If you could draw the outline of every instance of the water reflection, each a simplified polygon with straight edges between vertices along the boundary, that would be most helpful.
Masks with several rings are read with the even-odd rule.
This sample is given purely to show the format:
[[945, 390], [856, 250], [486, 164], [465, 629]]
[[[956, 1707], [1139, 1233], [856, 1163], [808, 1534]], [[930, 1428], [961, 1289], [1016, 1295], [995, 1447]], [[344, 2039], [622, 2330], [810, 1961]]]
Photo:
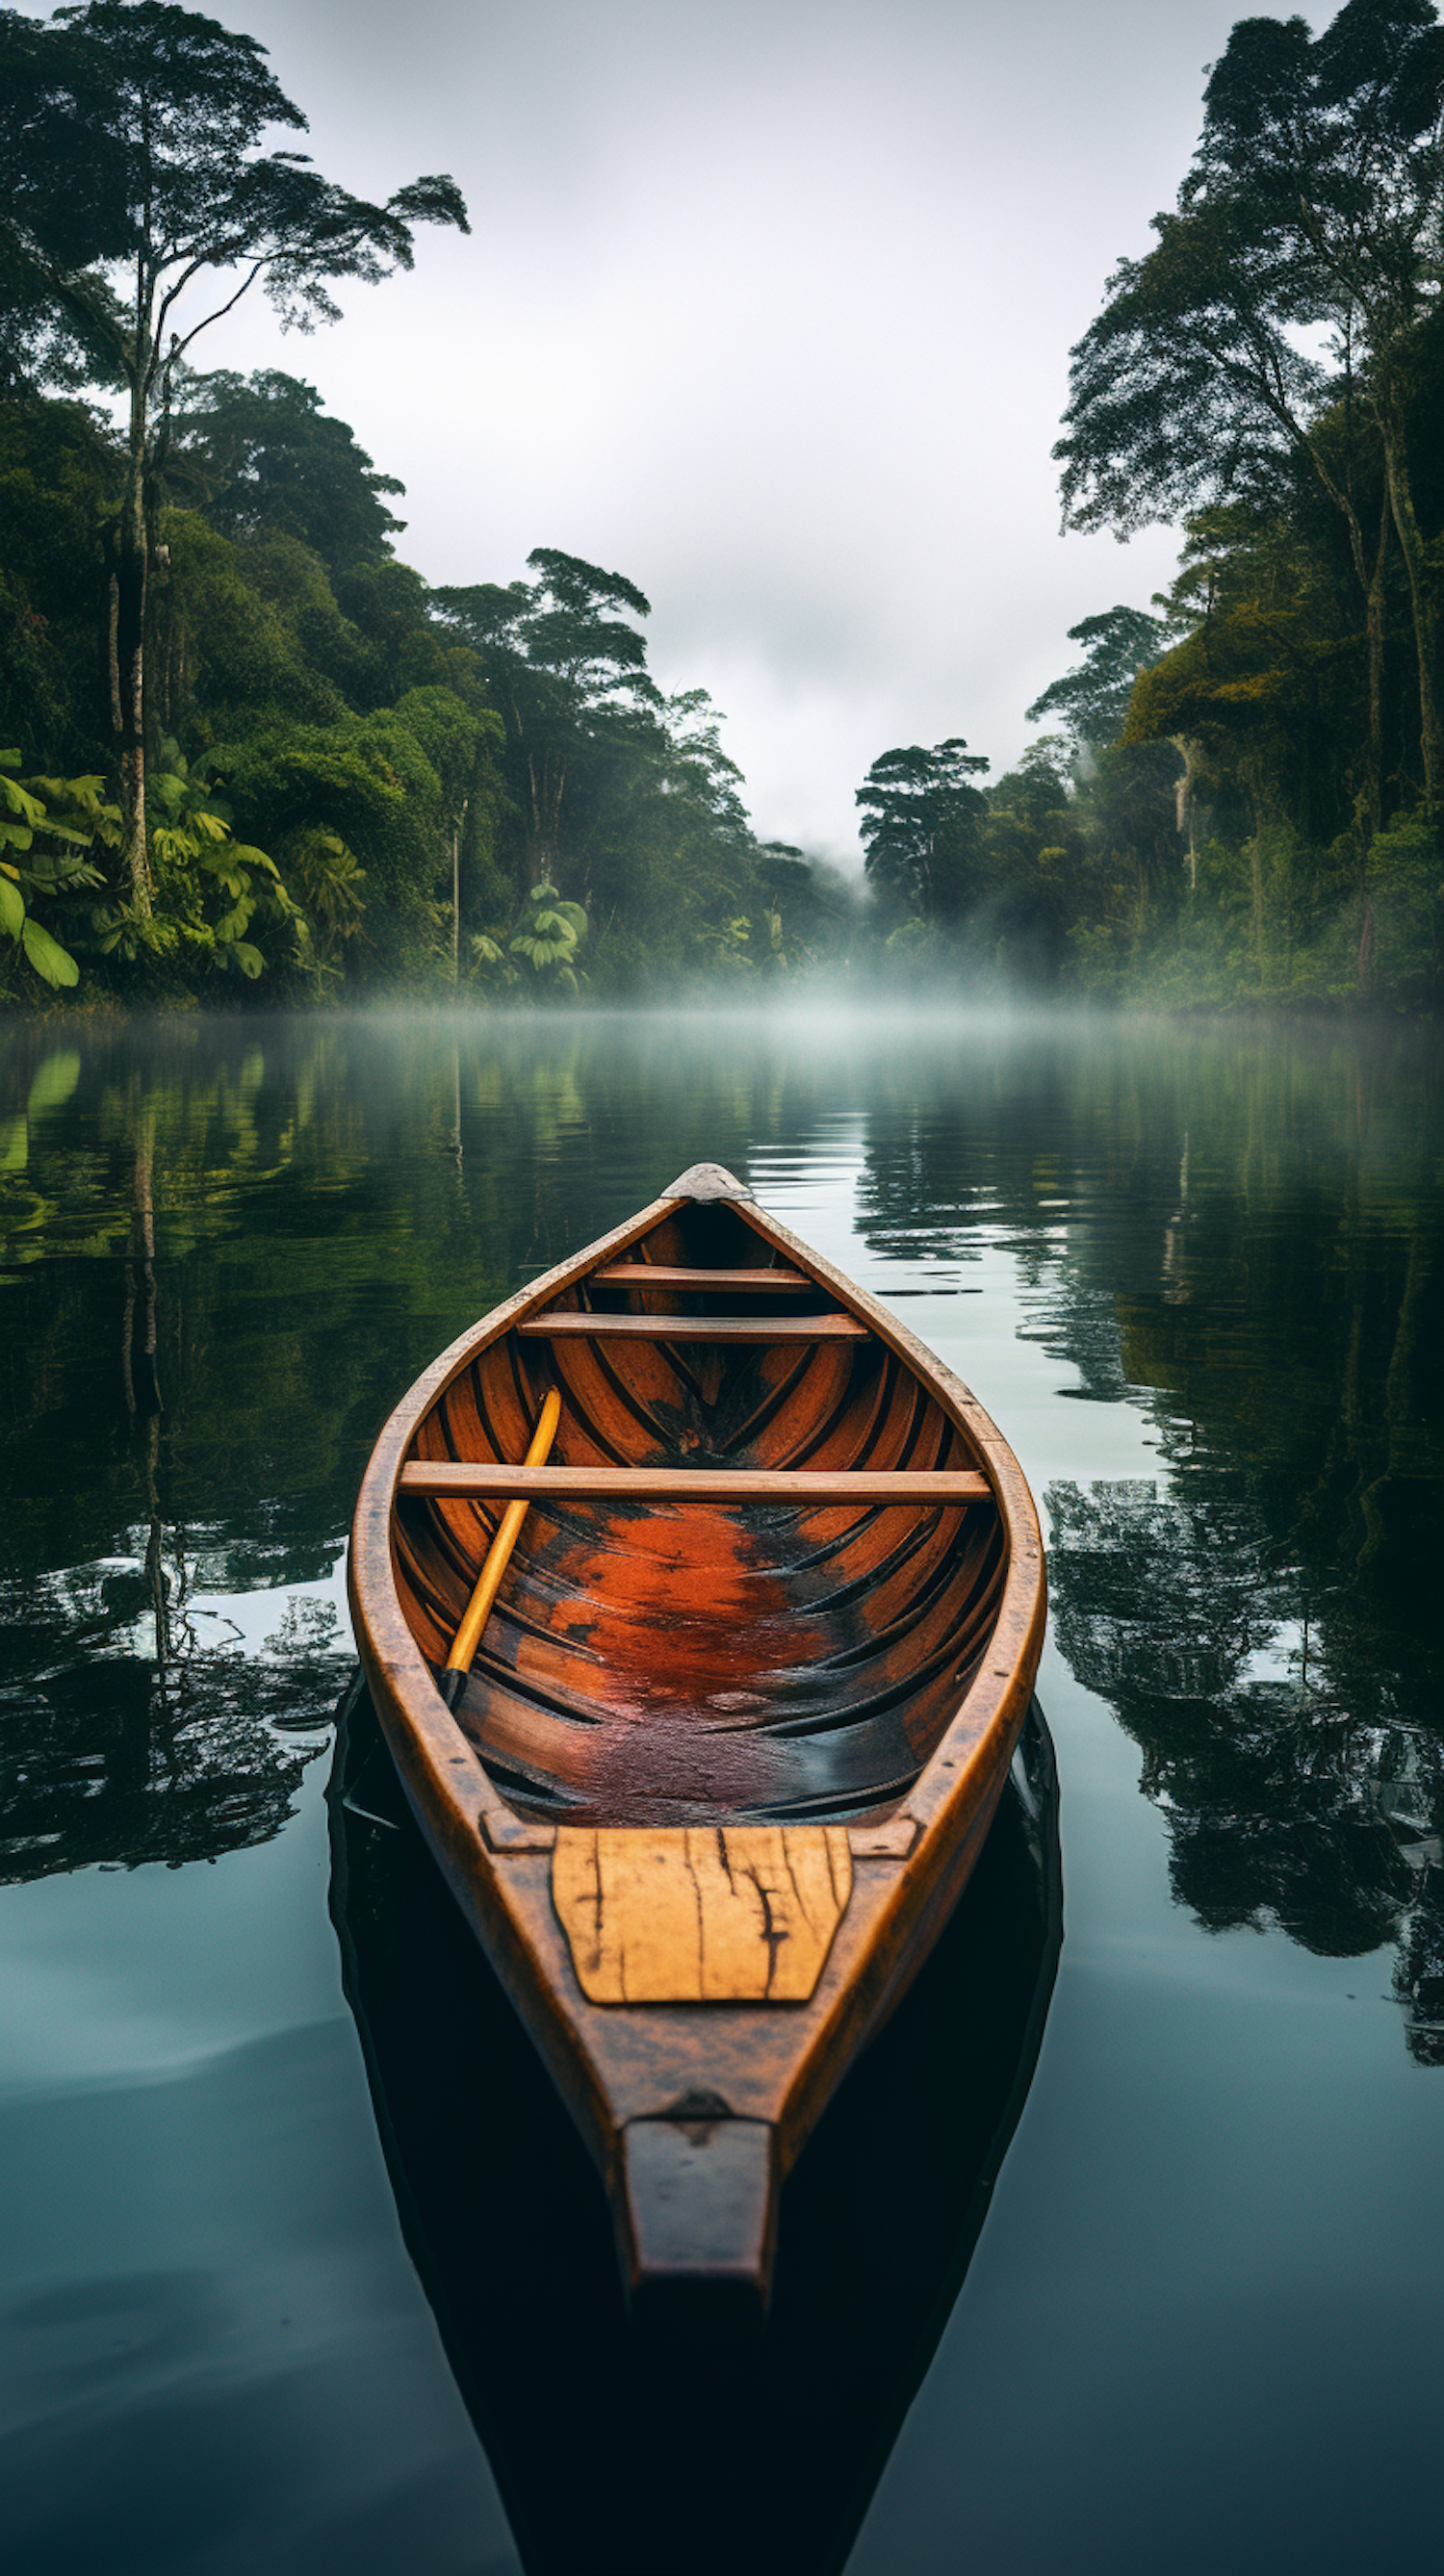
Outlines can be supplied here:
[[1108, 1701], [1146, 1753], [1142, 1787], [1169, 1816], [1174, 1892], [1209, 1929], [1270, 1920], [1313, 1951], [1351, 1957], [1392, 1942], [1410, 2050], [1422, 2064], [1444, 2063], [1444, 1735], [1439, 1724], [1440, 1640], [1428, 1605], [1444, 1527], [1444, 1198], [1440, 1189], [1439, 1068], [1432, 1044], [1405, 1036], [1370, 1044], [1267, 1033], [1229, 1045], [1188, 1038], [1040, 1043], [1021, 1077], [977, 1083], [969, 1063], [928, 1071], [875, 1120], [862, 1196], [870, 1239], [891, 1256], [966, 1263], [989, 1241], [1008, 1245], [1022, 1281], [1023, 1333], [1077, 1372], [1058, 1394], [1145, 1412], [1166, 1480], [1052, 1485], [1054, 1637], [1081, 1681]]
[[[850, 1024], [783, 1013], [772, 1019], [193, 1020], [150, 1029], [10, 1030], [0, 1060], [0, 1250], [8, 1779], [11, 1867], [26, 1874], [99, 1858], [184, 1857], [274, 1832], [334, 1682], [339, 1632], [324, 1625], [352, 1498], [375, 1430], [401, 1388], [476, 1313], [644, 1199], [703, 1149], [784, 1189], [855, 1169], [863, 1259], [883, 1294], [964, 1296], [987, 1270], [1019, 1336], [1057, 1359], [1060, 1397], [1128, 1411], [1154, 1445], [1156, 1493], [1075, 1477], [1055, 1498], [1057, 1637], [1150, 1753], [1144, 1789], [1169, 1799], [1178, 1897], [1210, 1926], [1269, 1916], [1310, 1946], [1342, 1953], [1393, 1940], [1416, 2054], [1439, 2056], [1439, 1641], [1429, 1599], [1444, 1530], [1444, 1190], [1437, 1049], [1405, 1033], [1341, 1038], [887, 1018]], [[277, 1589], [289, 1598], [253, 1625], [243, 1603]]]
[[1063, 1927], [1056, 1771], [1047, 1730], [1034, 1710], [998, 1818], [957, 1914], [892, 2024], [849, 2077], [784, 2190], [774, 2311], [764, 2339], [722, 2343], [714, 2317], [639, 2342], [622, 2313], [611, 2221], [579, 2136], [410, 1820], [368, 1703], [355, 1697], [339, 1739], [331, 1786], [332, 1908], [400, 2218], [464, 2397], [491, 2458], [529, 2576], [571, 2576], [587, 2565], [658, 2576], [683, 2564], [697, 2576], [830, 2576], [839, 2569], [959, 2290], [1037, 2061]]
[[[1355, 1957], [1393, 1942], [1409, 2047], [1421, 2064], [1444, 2064], [1444, 1738], [1437, 1729], [1385, 1710], [1374, 1678], [1363, 1717], [1351, 1682], [1359, 1648], [1342, 1605], [1313, 1602], [1296, 1569], [1278, 1570], [1263, 1513], [1238, 1480], [1211, 1477], [1212, 1492], [1185, 1485], [1176, 1496], [1139, 1483], [1053, 1486], [1047, 1496], [1053, 1534], [1050, 1561], [1056, 1640], [1078, 1678], [1110, 1703], [1144, 1754], [1142, 1789], [1167, 1816], [1174, 1893], [1210, 1931], [1272, 1922], [1315, 1953]], [[1259, 1660], [1279, 1667], [1273, 1674], [1250, 1671]]]
[[[702, 1153], [727, 1161], [974, 1377], [1053, 1509], [1054, 1639], [1141, 1750], [1141, 1787], [1167, 1821], [1173, 1897], [1105, 1717], [1058, 1671], [1055, 1715], [1078, 1762], [1075, 1976], [1060, 1983], [1043, 2068], [975, 2261], [971, 2253], [1052, 1972], [1022, 1811], [1014, 1809], [933, 1972], [812, 2144], [789, 2197], [774, 2357], [759, 2380], [626, 2359], [598, 2187], [424, 1856], [384, 1822], [385, 1770], [355, 1779], [335, 1828], [335, 1894], [393, 2182], [451, 2357], [540, 2572], [596, 2563], [593, 2508], [628, 2566], [773, 2552], [797, 2576], [839, 2560], [968, 2264], [967, 2286], [874, 2507], [871, 2564], [1070, 2565], [1082, 2544], [1140, 2566], [1183, 2492], [1222, 2500], [1189, 2557], [1369, 2565], [1402, 2527], [1394, 2459], [1427, 2439], [1438, 2089], [1412, 2071], [1444, 2062], [1440, 1674], [1444, 1171], [1437, 1050], [1408, 1038], [780, 1015], [772, 1020], [236, 1020], [0, 1030], [0, 1799], [7, 1892], [7, 1988], [67, 2044], [26, 2058], [39, 2089], [8, 2124], [20, 2433], [0, 2484], [27, 2565], [510, 2566], [498, 2502], [397, 2239], [349, 2024], [341, 2026], [310, 1799], [347, 1646], [336, 1574], [359, 1473], [384, 1414], [432, 1353], [522, 1279], [624, 1215]], [[1410, 2055], [1362, 1973], [1319, 1967], [1390, 1947]], [[1204, 1938], [1253, 1921], [1280, 1931], [1269, 1944]], [[633, 2539], [639, 2495], [671, 2524]]]

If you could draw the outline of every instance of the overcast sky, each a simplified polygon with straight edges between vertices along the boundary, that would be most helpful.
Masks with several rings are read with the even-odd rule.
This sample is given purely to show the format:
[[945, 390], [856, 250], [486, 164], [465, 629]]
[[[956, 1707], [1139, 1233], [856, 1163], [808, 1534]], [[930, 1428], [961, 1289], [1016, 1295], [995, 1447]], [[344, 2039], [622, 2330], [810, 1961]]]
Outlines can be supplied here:
[[422, 172], [451, 171], [469, 199], [472, 236], [422, 232], [413, 276], [345, 292], [346, 320], [309, 340], [280, 336], [263, 305], [241, 310], [195, 351], [206, 365], [281, 365], [312, 380], [381, 466], [407, 483], [401, 553], [437, 584], [518, 577], [533, 545], [556, 545], [629, 575], [653, 601], [652, 664], [663, 685], [711, 690], [759, 832], [856, 861], [854, 788], [882, 749], [960, 733], [1000, 771], [1031, 737], [1022, 710], [1075, 657], [1066, 628], [1117, 601], [1145, 607], [1177, 559], [1168, 534], [1060, 539], [1052, 446], [1066, 393], [1067, 351], [1092, 318], [1114, 259], [1146, 248], [1150, 214], [1172, 201], [1198, 131], [1203, 76], [1245, 0], [549, 0], [208, 0], [210, 13], [257, 36], [311, 126], [310, 148], [323, 171], [374, 197]]

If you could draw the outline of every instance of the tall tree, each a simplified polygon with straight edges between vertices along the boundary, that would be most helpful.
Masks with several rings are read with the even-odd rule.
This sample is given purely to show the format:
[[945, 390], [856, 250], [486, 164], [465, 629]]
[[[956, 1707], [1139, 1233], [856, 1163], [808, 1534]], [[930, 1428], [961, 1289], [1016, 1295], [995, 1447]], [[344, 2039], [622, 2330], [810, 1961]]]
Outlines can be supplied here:
[[1136, 674], [1157, 658], [1166, 634], [1165, 620], [1122, 605], [1084, 620], [1068, 631], [1068, 640], [1084, 647], [1081, 663], [1045, 689], [1025, 712], [1029, 723], [1053, 719], [1064, 724], [1075, 753], [1095, 753], [1119, 741], [1126, 719]]
[[929, 750], [917, 745], [890, 750], [873, 763], [855, 799], [861, 809], [866, 872], [876, 886], [906, 903], [925, 921], [936, 924], [961, 917], [973, 892], [987, 810], [986, 799], [970, 780], [990, 768], [986, 757], [969, 753], [964, 739], [954, 737]]
[[[1289, 458], [1303, 461], [1343, 520], [1364, 610], [1371, 731], [1363, 801], [1371, 830], [1381, 815], [1385, 579], [1390, 537], [1397, 537], [1410, 571], [1418, 651], [1422, 757], [1426, 794], [1437, 799], [1442, 784], [1431, 601], [1404, 436], [1418, 333], [1437, 306], [1444, 97], [1444, 39], [1431, 0], [1350, 0], [1317, 42], [1302, 18], [1241, 20], [1208, 83], [1204, 131], [1175, 212], [1154, 218], [1157, 246], [1142, 261], [1122, 261], [1109, 282], [1104, 309], [1073, 353], [1072, 394], [1061, 444], [1065, 525], [1129, 530], [1253, 492], [1276, 496]], [[1371, 440], [1383, 443], [1384, 510], [1371, 521], [1359, 487], [1371, 481]], [[1307, 352], [1303, 335], [1326, 328], [1334, 374]]]
[[1327, 326], [1346, 384], [1357, 384], [1382, 448], [1389, 510], [1407, 572], [1415, 627], [1424, 783], [1429, 805], [1444, 803], [1444, 737], [1439, 714], [1433, 576], [1414, 498], [1408, 434], [1421, 328], [1439, 309], [1444, 228], [1444, 34], [1432, 0], [1349, 0], [1317, 41], [1303, 19], [1242, 21], [1210, 78], [1198, 161], [1186, 192], [1202, 204], [1216, 194], [1251, 207], [1256, 238], [1287, 262], [1302, 318]]
[[561, 838], [564, 801], [580, 760], [616, 739], [628, 716], [662, 709], [662, 696], [646, 671], [646, 639], [621, 611], [640, 619], [650, 615], [650, 602], [630, 580], [554, 548], [541, 547], [527, 557], [535, 582], [442, 589], [433, 595], [446, 623], [480, 654], [493, 702], [504, 716], [523, 817], [527, 882], [566, 877]]
[[260, 370], [249, 378], [222, 370], [183, 379], [176, 389], [169, 479], [181, 500], [197, 491], [211, 525], [232, 536], [281, 533], [308, 545], [332, 571], [385, 558], [403, 525], [385, 504], [406, 488], [394, 477], [378, 472], [346, 423], [326, 414], [317, 388], [280, 370]]
[[112, 703], [119, 743], [125, 822], [124, 860], [132, 901], [143, 915], [151, 908], [146, 829], [146, 608], [157, 467], [166, 446], [176, 373], [199, 337], [258, 284], [285, 323], [306, 330], [340, 315], [330, 287], [348, 277], [372, 283], [413, 264], [414, 225], [426, 221], [468, 229], [462, 196], [450, 177], [421, 178], [375, 205], [327, 180], [297, 151], [260, 149], [267, 128], [305, 131], [306, 119], [275, 82], [258, 42], [163, 0], [89, 0], [60, 10], [40, 28], [7, 10], [0, 19], [5, 78], [0, 99], [0, 158], [12, 183], [0, 212], [0, 262], [24, 287], [33, 315], [45, 319], [56, 343], [87, 348], [128, 396], [127, 458], [112, 585]]

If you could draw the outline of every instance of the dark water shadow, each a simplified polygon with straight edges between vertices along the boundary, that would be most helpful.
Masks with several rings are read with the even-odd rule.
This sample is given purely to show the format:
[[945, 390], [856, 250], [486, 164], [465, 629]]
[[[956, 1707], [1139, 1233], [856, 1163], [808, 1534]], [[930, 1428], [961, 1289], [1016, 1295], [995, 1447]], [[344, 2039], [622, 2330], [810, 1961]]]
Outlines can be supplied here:
[[893, 2021], [850, 2075], [784, 2189], [773, 2314], [761, 2338], [732, 2342], [696, 2325], [644, 2339], [623, 2312], [608, 2212], [598, 2178], [517, 2017], [456, 1909], [406, 1809], [365, 1695], [345, 1707], [330, 1788], [332, 1911], [401, 2223], [468, 2410], [492, 2462], [529, 2576], [572, 2576], [584, 2566], [773, 2576], [832, 2576], [841, 2566], [958, 2294], [1036, 2065], [1062, 1941], [1057, 1772], [1045, 1721], [1034, 1706], [996, 1824], [953, 1920]]

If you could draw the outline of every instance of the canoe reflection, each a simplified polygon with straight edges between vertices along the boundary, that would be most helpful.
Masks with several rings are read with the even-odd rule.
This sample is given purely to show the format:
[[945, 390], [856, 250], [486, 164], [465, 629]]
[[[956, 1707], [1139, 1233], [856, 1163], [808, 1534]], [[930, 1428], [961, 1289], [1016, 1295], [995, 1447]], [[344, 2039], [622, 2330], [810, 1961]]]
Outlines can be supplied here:
[[1048, 1729], [1034, 1704], [995, 1825], [953, 1920], [893, 2020], [848, 2077], [786, 2184], [773, 2308], [765, 2332], [744, 2340], [702, 2310], [640, 2335], [625, 2317], [603, 2188], [520, 2022], [451, 1898], [406, 1809], [368, 1699], [358, 1690], [343, 1710], [330, 1789], [333, 1915], [401, 2223], [460, 2387], [502, 2489], [528, 2576], [572, 2576], [583, 2566], [626, 2569], [826, 2576], [839, 2568], [959, 2290], [1035, 2066], [1057, 1965], [1062, 1919], [1056, 1772]]

